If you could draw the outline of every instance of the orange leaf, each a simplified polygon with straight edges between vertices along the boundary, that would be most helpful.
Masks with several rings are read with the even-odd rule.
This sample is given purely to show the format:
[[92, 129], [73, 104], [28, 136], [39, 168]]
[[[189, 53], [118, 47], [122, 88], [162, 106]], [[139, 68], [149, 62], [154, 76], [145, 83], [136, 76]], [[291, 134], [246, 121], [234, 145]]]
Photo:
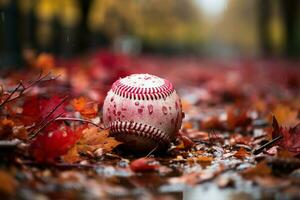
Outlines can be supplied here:
[[273, 109], [273, 114], [276, 118], [279, 124], [280, 125], [284, 127], [292, 127], [296, 125], [300, 121], [297, 119], [298, 113], [298, 111], [296, 110], [292, 110], [290, 107], [280, 104], [279, 105], [278, 104], [274, 110]]
[[240, 159], [244, 159], [246, 157], [250, 155], [242, 146], [234, 155], [236, 157]]
[[227, 109], [227, 127], [229, 130], [233, 130], [238, 127], [242, 127], [244, 128], [250, 124], [251, 123], [251, 119], [248, 117], [247, 112], [248, 111], [231, 107]]
[[219, 121], [219, 117], [215, 116], [213, 116], [205, 120], [201, 123], [202, 128], [207, 130], [212, 129], [222, 129], [223, 127], [223, 126], [220, 120]]
[[79, 97], [81, 98], [73, 99], [71, 102], [71, 104], [76, 111], [80, 112], [81, 115], [87, 118], [92, 118], [96, 116], [98, 112], [98, 105], [94, 102], [90, 101], [84, 97]]
[[91, 154], [93, 155], [97, 149], [102, 148], [103, 150], [104, 151], [109, 152], [111, 151], [117, 146], [122, 143], [114, 139], [113, 137], [109, 137], [109, 131], [107, 130], [99, 131], [97, 127], [93, 127], [91, 128], [87, 128], [82, 131], [82, 135], [81, 137], [75, 146], [71, 149], [63, 156], [63, 160], [68, 163], [74, 163], [82, 160], [81, 156], [80, 158], [80, 153], [85, 154]]
[[1, 181], [0, 188], [0, 193], [3, 193], [7, 195], [13, 195], [15, 192], [17, 184], [14, 178], [13, 177], [12, 175], [5, 171], [1, 170], [0, 171], [0, 183]]
[[76, 145], [70, 149], [64, 156], [62, 156], [63, 161], [67, 163], [75, 163], [79, 161], [81, 161], [81, 159], [77, 149]]
[[193, 162], [201, 162], [205, 163], [205, 162], [209, 163], [213, 161], [213, 157], [207, 156], [198, 156], [196, 157], [192, 157], [187, 159], [188, 161]]
[[53, 55], [45, 53], [43, 53], [39, 55], [36, 60], [35, 65], [38, 69], [41, 69], [45, 71], [49, 71], [51, 69], [55, 67], [55, 60]]
[[254, 176], [265, 176], [270, 175], [272, 171], [270, 167], [266, 165], [268, 164], [267, 163], [266, 161], [262, 161], [258, 163], [255, 167], [247, 169], [244, 171], [242, 173], [243, 176], [250, 178]]
[[6, 139], [12, 137], [13, 131], [14, 122], [12, 120], [8, 119], [4, 118], [6, 119], [1, 120], [0, 123], [0, 139]]

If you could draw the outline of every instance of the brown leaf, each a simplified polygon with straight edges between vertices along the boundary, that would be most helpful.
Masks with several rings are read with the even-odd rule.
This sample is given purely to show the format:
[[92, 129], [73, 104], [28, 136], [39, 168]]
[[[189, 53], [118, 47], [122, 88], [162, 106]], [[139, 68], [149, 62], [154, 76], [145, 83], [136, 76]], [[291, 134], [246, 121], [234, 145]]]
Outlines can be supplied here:
[[15, 180], [13, 176], [6, 171], [2, 170], [0, 170], [0, 193], [3, 193], [7, 195], [12, 195], [14, 194], [16, 189], [17, 183]]
[[273, 111], [273, 114], [276, 118], [278, 122], [278, 124], [284, 127], [291, 127], [296, 125], [300, 121], [297, 119], [298, 113], [298, 111], [297, 110], [293, 110], [289, 107], [285, 105], [281, 104], [278, 104]]
[[211, 170], [203, 170], [199, 172], [194, 172], [183, 175], [179, 177], [173, 177], [169, 179], [169, 183], [172, 184], [184, 183], [185, 184], [194, 185], [203, 182], [208, 181], [214, 178], [224, 171], [225, 169], [223, 165], [220, 165], [217, 169], [213, 171]]
[[240, 159], [243, 159], [250, 155], [245, 149], [246, 148], [241, 147], [234, 155], [236, 157]]
[[187, 159], [187, 161], [191, 162], [195, 162], [206, 163], [204, 162], [211, 163], [213, 161], [213, 157], [207, 156], [202, 156], [200, 155], [196, 157], [191, 157]]
[[215, 116], [213, 116], [205, 120], [201, 123], [201, 127], [204, 129], [208, 130], [213, 129], [222, 129], [224, 128], [220, 120], [219, 121], [219, 117]]
[[178, 137], [180, 140], [180, 144], [179, 144], [175, 147], [178, 149], [188, 149], [192, 148], [195, 144], [190, 138], [184, 135], [180, 134], [179, 133]]
[[272, 171], [270, 167], [268, 166], [266, 161], [262, 161], [258, 163], [255, 167], [247, 169], [246, 170], [242, 172], [242, 175], [247, 178], [251, 178], [255, 176], [266, 176], [270, 175]]
[[238, 127], [242, 127], [244, 128], [249, 125], [250, 125], [251, 121], [251, 118], [248, 117], [247, 111], [243, 109], [239, 109], [232, 107], [231, 107], [227, 109], [227, 127], [229, 130], [233, 130]]
[[103, 151], [109, 152], [121, 143], [113, 138], [114, 137], [109, 137], [109, 131], [107, 130], [100, 131], [95, 127], [90, 127], [92, 128], [87, 128], [82, 131], [82, 135], [81, 137], [75, 146], [71, 149], [63, 156], [63, 160], [68, 163], [74, 163], [82, 160], [81, 156], [80, 158], [80, 153], [83, 154], [91, 154], [94, 156], [98, 156], [92, 154], [98, 149], [102, 147]]
[[14, 123], [12, 120], [6, 118], [0, 121], [0, 139], [4, 139], [11, 138], [13, 133], [13, 129]]

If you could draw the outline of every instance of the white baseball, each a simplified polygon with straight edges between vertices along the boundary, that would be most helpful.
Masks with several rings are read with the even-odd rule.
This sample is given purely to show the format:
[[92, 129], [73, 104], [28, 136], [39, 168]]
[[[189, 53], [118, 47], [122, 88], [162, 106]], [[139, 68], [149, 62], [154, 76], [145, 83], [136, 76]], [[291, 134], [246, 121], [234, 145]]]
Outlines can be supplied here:
[[118, 80], [112, 85], [112, 87], [105, 99], [103, 107], [103, 120], [105, 125], [109, 127], [111, 133], [117, 140], [122, 141], [125, 146], [131, 150], [146, 151], [150, 151], [155, 148], [162, 150], [167, 148], [171, 141], [175, 139], [176, 134], [180, 128], [182, 123], [182, 109], [181, 102], [172, 85], [169, 81], [150, 74], [134, 74]]

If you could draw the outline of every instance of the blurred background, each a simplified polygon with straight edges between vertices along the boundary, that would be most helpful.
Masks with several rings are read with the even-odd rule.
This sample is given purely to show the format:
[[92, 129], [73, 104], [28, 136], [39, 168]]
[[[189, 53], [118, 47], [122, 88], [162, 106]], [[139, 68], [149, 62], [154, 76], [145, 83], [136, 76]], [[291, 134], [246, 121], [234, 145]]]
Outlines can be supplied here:
[[25, 56], [33, 52], [47, 52], [61, 58], [68, 58], [80, 55], [84, 55], [102, 49], [108, 49], [115, 52], [132, 55], [149, 54], [194, 56], [208, 58], [278, 58], [298, 58], [300, 54], [300, 0], [255, 0], [249, 1], [229, 0], [106, 0], [0, 0], [0, 66], [21, 66]]

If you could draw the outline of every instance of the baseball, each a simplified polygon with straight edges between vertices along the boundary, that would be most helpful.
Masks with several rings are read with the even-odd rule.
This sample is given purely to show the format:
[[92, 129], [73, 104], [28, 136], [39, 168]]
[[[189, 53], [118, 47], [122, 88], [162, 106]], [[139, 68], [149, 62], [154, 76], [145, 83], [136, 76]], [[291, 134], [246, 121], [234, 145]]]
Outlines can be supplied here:
[[173, 86], [169, 81], [150, 74], [134, 74], [123, 78], [122, 78], [114, 82], [105, 99], [103, 107], [103, 123], [109, 128], [110, 132], [117, 140], [121, 141], [127, 149], [141, 151], [150, 151], [156, 148], [159, 150], [163, 150], [167, 149], [171, 141], [175, 139], [176, 134], [181, 126], [183, 113], [180, 99], [173, 87]]

